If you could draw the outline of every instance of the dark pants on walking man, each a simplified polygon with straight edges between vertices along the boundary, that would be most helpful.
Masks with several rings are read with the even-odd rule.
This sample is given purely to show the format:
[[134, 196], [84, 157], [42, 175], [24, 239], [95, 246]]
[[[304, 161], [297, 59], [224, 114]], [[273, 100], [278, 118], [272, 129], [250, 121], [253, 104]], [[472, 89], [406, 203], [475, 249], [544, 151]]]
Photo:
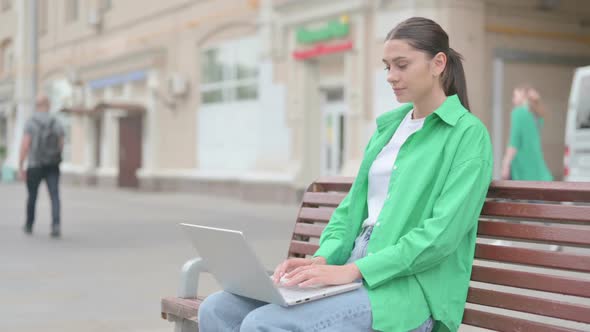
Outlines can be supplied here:
[[60, 172], [59, 165], [54, 165], [52, 166], [46, 166], [30, 168], [28, 169], [26, 178], [28, 193], [27, 208], [26, 227], [29, 231], [32, 229], [35, 219], [36, 202], [37, 200], [39, 186], [44, 179], [45, 181], [50, 195], [52, 216], [52, 236], [59, 236], [60, 228], [60, 208], [59, 185]]

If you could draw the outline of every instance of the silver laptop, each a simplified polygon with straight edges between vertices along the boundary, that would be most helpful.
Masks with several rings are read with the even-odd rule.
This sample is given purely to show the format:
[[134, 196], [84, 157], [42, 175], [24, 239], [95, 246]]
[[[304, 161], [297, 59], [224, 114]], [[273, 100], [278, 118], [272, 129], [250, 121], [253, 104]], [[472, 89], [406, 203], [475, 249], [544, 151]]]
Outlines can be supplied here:
[[186, 232], [190, 240], [204, 261], [207, 267], [225, 291], [235, 294], [283, 306], [290, 306], [353, 290], [361, 287], [362, 282], [356, 282], [343, 285], [333, 286], [302, 288], [296, 287], [280, 287], [275, 285], [263, 265], [248, 244], [242, 232], [238, 231], [188, 224], [180, 224]]

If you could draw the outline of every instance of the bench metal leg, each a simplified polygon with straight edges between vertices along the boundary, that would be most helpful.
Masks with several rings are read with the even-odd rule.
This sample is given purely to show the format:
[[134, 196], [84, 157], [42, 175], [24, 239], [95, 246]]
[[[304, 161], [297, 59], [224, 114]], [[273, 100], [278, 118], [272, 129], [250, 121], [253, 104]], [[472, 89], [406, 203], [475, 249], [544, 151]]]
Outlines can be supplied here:
[[206, 272], [205, 264], [201, 258], [195, 258], [188, 261], [183, 265], [181, 272], [181, 278], [180, 285], [177, 296], [184, 298], [196, 297], [198, 290], [199, 274], [202, 272]]
[[185, 319], [172, 315], [168, 315], [167, 317], [168, 321], [172, 322], [174, 325], [174, 332], [198, 332], [199, 330], [197, 322], [190, 320]]

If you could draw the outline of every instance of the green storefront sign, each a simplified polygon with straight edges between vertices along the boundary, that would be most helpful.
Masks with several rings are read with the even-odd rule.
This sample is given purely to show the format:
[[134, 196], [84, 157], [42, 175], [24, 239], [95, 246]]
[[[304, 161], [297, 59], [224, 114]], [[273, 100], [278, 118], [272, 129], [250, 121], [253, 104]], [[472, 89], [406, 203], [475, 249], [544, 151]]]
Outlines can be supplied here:
[[308, 29], [303, 27], [296, 30], [296, 40], [300, 43], [305, 44], [309, 44], [321, 41], [340, 38], [344, 37], [348, 35], [350, 31], [350, 26], [349, 21], [347, 16], [342, 16], [337, 20], [328, 21], [324, 27], [312, 29]]

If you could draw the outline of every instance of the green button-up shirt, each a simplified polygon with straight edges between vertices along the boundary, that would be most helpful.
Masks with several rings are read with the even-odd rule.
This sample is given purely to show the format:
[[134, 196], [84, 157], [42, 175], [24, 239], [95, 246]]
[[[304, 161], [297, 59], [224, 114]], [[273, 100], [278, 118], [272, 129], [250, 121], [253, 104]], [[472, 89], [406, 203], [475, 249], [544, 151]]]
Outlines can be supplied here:
[[[438, 109], [426, 118], [423, 128], [410, 136], [401, 148], [392, 169], [387, 197], [367, 247], [367, 256], [355, 262], [361, 272], [371, 301], [374, 329], [382, 331], [408, 331], [416, 328], [431, 315], [436, 322], [434, 331], [457, 331], [461, 322], [467, 295], [475, 248], [478, 219], [492, 176], [492, 149], [489, 135], [485, 126], [462, 106], [457, 95], [448, 97]], [[349, 193], [334, 212], [320, 240], [320, 247], [314, 256], [324, 256], [329, 264], [342, 265], [349, 258], [355, 240], [367, 215], [368, 172], [377, 155], [390, 140], [406, 114], [414, 108], [408, 103], [377, 118], [377, 128], [368, 145], [358, 174]]]

